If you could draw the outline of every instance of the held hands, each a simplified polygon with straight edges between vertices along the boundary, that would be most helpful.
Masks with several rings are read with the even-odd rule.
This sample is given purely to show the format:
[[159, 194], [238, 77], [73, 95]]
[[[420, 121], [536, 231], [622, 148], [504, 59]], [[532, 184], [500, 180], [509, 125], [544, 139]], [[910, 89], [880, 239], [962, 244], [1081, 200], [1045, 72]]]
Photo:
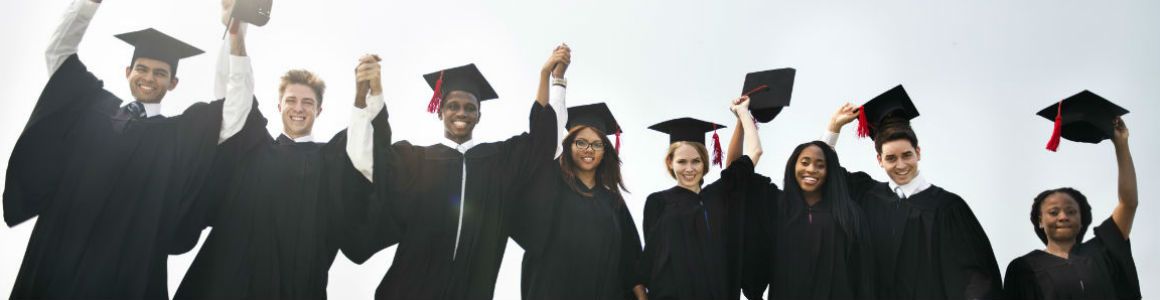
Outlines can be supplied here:
[[381, 95], [382, 91], [380, 57], [373, 54], [367, 54], [359, 58], [359, 63], [355, 70], [356, 80], [356, 93], [355, 106], [361, 108], [365, 107], [365, 101], [368, 94], [374, 96]]
[[828, 127], [831, 132], [838, 133], [844, 125], [851, 123], [854, 120], [858, 118], [860, 108], [852, 104], [847, 102], [840, 107], [832, 116]]
[[562, 44], [556, 47], [552, 54], [541, 70], [541, 75], [545, 76], [550, 74], [555, 78], [563, 78], [571, 60], [571, 52], [570, 47], [566, 44]]
[[747, 96], [742, 96], [731, 101], [730, 109], [736, 117], [741, 118], [741, 114], [748, 114], [749, 110], [750, 98]]

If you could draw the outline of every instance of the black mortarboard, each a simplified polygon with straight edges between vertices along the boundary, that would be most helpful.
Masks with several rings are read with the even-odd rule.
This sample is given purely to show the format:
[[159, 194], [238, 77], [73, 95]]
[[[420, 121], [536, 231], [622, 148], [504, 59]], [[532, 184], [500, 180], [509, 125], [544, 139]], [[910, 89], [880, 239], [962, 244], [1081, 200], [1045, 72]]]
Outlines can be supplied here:
[[863, 137], [869, 136], [873, 139], [877, 132], [884, 122], [888, 120], [896, 120], [906, 122], [919, 116], [919, 113], [901, 84], [864, 103], [859, 110], [858, 136]]
[[574, 126], [581, 125], [591, 126], [596, 129], [601, 133], [605, 135], [615, 135], [616, 139], [615, 144], [615, 148], [618, 152], [620, 145], [620, 137], [621, 129], [611, 112], [605, 103], [596, 103], [592, 104], [582, 105], [568, 108], [568, 121], [565, 127], [571, 130]]
[[763, 123], [768, 122], [775, 118], [785, 106], [789, 107], [796, 70], [792, 68], [777, 69], [748, 73], [743, 84], [742, 95], [750, 97], [750, 109], [756, 121]]
[[263, 26], [269, 21], [271, 13], [272, 3], [273, 0], [235, 0], [231, 13], [231, 17], [232, 19], [241, 21], [258, 26]]
[[705, 144], [705, 133], [713, 131], [713, 163], [720, 165], [721, 157], [721, 148], [719, 138], [715, 130], [719, 128], [726, 128], [726, 126], [691, 118], [685, 117], [666, 121], [650, 126], [649, 129], [656, 130], [670, 135], [670, 144], [682, 141], [693, 142]]
[[445, 95], [452, 91], [462, 91], [475, 95], [479, 102], [498, 98], [498, 96], [491, 86], [474, 64], [470, 64], [422, 75], [434, 92], [431, 100], [428, 106], [428, 112], [433, 113], [437, 112]]
[[1110, 139], [1114, 134], [1113, 120], [1129, 111], [1088, 90], [1086, 90], [1067, 98], [1038, 112], [1038, 115], [1055, 122], [1052, 137], [1047, 146], [1047, 150], [1056, 151], [1058, 147], [1060, 137], [1076, 142], [1091, 143], [1098, 143], [1105, 139]]
[[203, 51], [152, 28], [120, 34], [114, 36], [135, 47], [130, 66], [136, 63], [137, 58], [144, 57], [159, 60], [169, 63], [171, 68], [171, 74], [176, 75], [179, 60], [196, 55], [204, 53]]

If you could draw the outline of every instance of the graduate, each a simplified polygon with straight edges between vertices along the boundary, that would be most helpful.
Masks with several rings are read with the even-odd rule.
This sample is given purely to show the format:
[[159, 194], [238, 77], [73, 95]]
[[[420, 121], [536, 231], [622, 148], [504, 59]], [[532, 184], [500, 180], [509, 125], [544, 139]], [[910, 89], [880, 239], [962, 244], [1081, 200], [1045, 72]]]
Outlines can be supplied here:
[[[777, 115], [776, 111], [789, 104], [789, 91], [794, 73], [792, 69], [777, 69], [747, 74], [746, 95], [735, 100], [732, 108], [739, 121], [729, 146], [730, 167], [750, 172], [742, 175], [750, 198], [748, 209], [762, 211], [758, 214], [746, 213], [747, 220], [758, 220], [764, 228], [751, 224], [744, 229], [766, 235], [755, 237], [750, 233], [745, 240], [745, 260], [742, 265], [743, 282], [757, 282], [757, 290], [743, 290], [748, 299], [760, 299], [765, 282], [769, 284], [768, 299], [874, 299], [873, 260], [865, 216], [861, 209], [850, 197], [837, 155], [832, 148], [819, 141], [804, 143], [796, 147], [787, 161], [784, 174], [783, 190], [769, 178], [752, 172], [755, 161], [740, 154], [743, 142], [754, 143], [748, 147], [760, 147], [760, 139], [756, 132], [749, 131], [757, 128], [755, 122], [769, 122]], [[762, 87], [776, 87], [762, 92]], [[746, 114], [750, 107], [754, 107], [752, 114]], [[756, 286], [748, 283], [742, 286], [750, 288]]]
[[859, 119], [859, 136], [868, 136], [873, 139], [878, 161], [889, 178], [889, 182], [879, 182], [864, 172], [846, 173], [851, 197], [864, 209], [870, 226], [868, 231], [874, 248], [876, 291], [880, 299], [992, 299], [1001, 297], [1001, 279], [989, 239], [968, 205], [961, 197], [927, 181], [917, 168], [922, 155], [918, 139], [909, 122], [919, 114], [903, 87], [899, 85], [878, 96], [858, 108], [848, 103], [836, 111], [822, 140], [832, 147], [836, 145], [838, 133], [843, 125]]
[[[337, 252], [344, 229], [342, 225], [341, 198], [369, 193], [369, 182], [349, 163], [346, 155], [345, 132], [338, 133], [327, 143], [316, 143], [312, 130], [315, 119], [321, 114], [326, 85], [318, 76], [306, 70], [291, 70], [282, 76], [278, 94], [283, 131], [278, 137], [271, 137], [265, 128], [266, 119], [255, 113], [248, 122], [255, 123], [229, 141], [232, 151], [220, 154], [215, 160], [210, 182], [197, 207], [181, 228], [186, 244], [175, 252], [185, 252], [196, 244], [202, 230], [209, 225], [213, 228], [178, 289], [174, 299], [325, 299], [329, 268]], [[369, 56], [362, 59], [359, 69], [369, 71], [357, 74], [357, 82], [374, 82], [369, 94], [381, 95], [377, 60]], [[243, 33], [232, 33], [231, 40], [235, 48], [244, 51]], [[369, 124], [370, 119], [354, 119]]]
[[1096, 143], [1106, 139], [1112, 139], [1118, 170], [1118, 202], [1111, 215], [1094, 229], [1095, 237], [1085, 242], [1084, 236], [1093, 221], [1092, 209], [1085, 195], [1074, 189], [1065, 187], [1044, 191], [1034, 198], [1031, 209], [1030, 220], [1036, 235], [1047, 246], [1041, 250], [1034, 250], [1010, 262], [1007, 268], [1004, 286], [1007, 299], [1141, 299], [1140, 283], [1129, 238], [1138, 203], [1136, 175], [1133, 161], [1128, 144], [1129, 131], [1120, 116], [1128, 111], [1087, 90], [1042, 110], [1039, 115], [1055, 121], [1056, 127], [1048, 148], [1053, 151], [1058, 148], [1060, 137], [1079, 142]]
[[[500, 142], [478, 143], [472, 139], [473, 129], [482, 117], [481, 102], [499, 97], [474, 64], [439, 71], [423, 76], [435, 92], [428, 107], [444, 123], [444, 142], [430, 146], [415, 146], [405, 140], [390, 145], [391, 132], [381, 95], [368, 97], [366, 111], [378, 114], [372, 122], [373, 148], [371, 170], [374, 195], [364, 205], [352, 205], [352, 210], [366, 212], [347, 219], [353, 226], [351, 244], [344, 246], [343, 252], [356, 263], [361, 263], [380, 250], [398, 243], [393, 263], [376, 291], [375, 299], [491, 299], [508, 236], [504, 222], [505, 203], [521, 195], [538, 168], [549, 167], [555, 151], [558, 131], [556, 103], [549, 105], [549, 94], [561, 93], [567, 82], [562, 78], [550, 79], [551, 73], [558, 65], [570, 63], [570, 49], [558, 46], [541, 70], [541, 84], [530, 110], [528, 132]], [[545, 91], [549, 79], [555, 85], [560, 92]]]
[[526, 195], [511, 204], [511, 212], [506, 216], [512, 237], [525, 251], [521, 276], [521, 291], [524, 299], [645, 299], [644, 285], [639, 285], [636, 269], [641, 250], [638, 232], [620, 191], [625, 188], [620, 171], [621, 163], [617, 149], [607, 135], [619, 135], [621, 128], [604, 102], [568, 108], [569, 132], [562, 141], [563, 152], [550, 166], [539, 169]]
[[122, 99], [103, 88], [103, 82], [90, 73], [77, 55], [78, 46], [99, 5], [99, 1], [77, 0], [69, 8], [51, 39], [46, 55], [50, 77], [10, 157], [3, 200], [5, 220], [10, 227], [38, 217], [10, 298], [87, 299], [165, 299], [168, 295], [166, 283], [166, 260], [178, 222], [196, 199], [219, 144], [242, 130], [247, 115], [241, 111], [252, 104], [252, 82], [247, 82], [250, 61], [242, 55], [231, 59], [230, 88], [224, 100], [195, 104], [176, 117], [159, 114], [166, 93], [178, 87], [178, 61], [203, 52], [152, 28], [116, 36], [136, 48], [124, 72], [134, 101], [122, 106]]
[[[730, 166], [721, 172], [720, 179], [705, 186], [702, 178], [709, 172], [711, 159], [704, 143], [706, 133], [726, 126], [686, 117], [662, 122], [649, 128], [670, 135], [670, 143], [664, 161], [669, 174], [678, 184], [670, 189], [649, 194], [644, 209], [644, 229], [645, 247], [638, 271], [647, 290], [649, 299], [739, 299], [742, 286], [742, 254], [746, 206], [742, 175], [753, 171], [740, 170], [747, 165]], [[752, 141], [744, 153], [750, 157], [760, 157], [760, 146]], [[719, 163], [721, 157], [719, 140], [714, 132], [714, 161]]]

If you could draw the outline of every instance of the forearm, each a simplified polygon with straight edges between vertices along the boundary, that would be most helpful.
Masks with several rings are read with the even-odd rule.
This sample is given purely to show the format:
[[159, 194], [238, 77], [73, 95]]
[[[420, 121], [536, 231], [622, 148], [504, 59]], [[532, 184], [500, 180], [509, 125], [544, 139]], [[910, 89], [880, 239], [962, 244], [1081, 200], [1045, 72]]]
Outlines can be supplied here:
[[549, 105], [548, 98], [549, 100], [549, 89], [550, 73], [541, 71], [540, 78], [536, 95], [536, 102], [542, 106], [546, 106]]
[[78, 52], [78, 47], [89, 25], [99, 6], [99, 2], [88, 0], [76, 0], [68, 9], [63, 16], [61, 22], [51, 36], [49, 44], [45, 53], [47, 66], [48, 74], [54, 74], [59, 67], [63, 64], [66, 58]]
[[1125, 239], [1127, 239], [1131, 230], [1138, 204], [1137, 185], [1134, 163], [1126, 140], [1122, 142], [1114, 142], [1118, 168], [1118, 197], [1119, 201], [1113, 212], [1113, 220], [1119, 228]]
[[740, 120], [737, 121], [734, 127], [733, 133], [730, 138], [730, 142], [729, 142], [726, 156], [725, 161], [725, 165], [728, 166], [732, 164], [732, 162], [739, 158], [741, 155], [741, 150], [743, 141], [742, 140], [744, 133], [744, 129], [742, 125]]
[[[219, 136], [219, 144], [230, 138], [242, 129], [248, 116], [253, 108], [254, 90], [254, 79], [250, 59], [246, 56], [233, 55], [229, 56], [229, 77], [226, 87], [226, 93], [223, 105], [221, 130]], [[232, 48], [240, 47], [235, 44]], [[234, 54], [239, 52], [230, 51]]]
[[739, 121], [744, 129], [744, 142], [747, 146], [745, 148], [745, 155], [749, 156], [755, 166], [757, 164], [762, 154], [762, 148], [755, 121], [751, 114], [747, 109], [738, 113]]

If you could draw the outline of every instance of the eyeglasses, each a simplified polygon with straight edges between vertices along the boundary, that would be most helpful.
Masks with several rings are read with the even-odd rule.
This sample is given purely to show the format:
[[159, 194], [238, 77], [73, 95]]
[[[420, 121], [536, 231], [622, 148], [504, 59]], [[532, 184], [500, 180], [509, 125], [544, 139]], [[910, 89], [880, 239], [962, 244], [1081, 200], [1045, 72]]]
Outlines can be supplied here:
[[578, 150], [589, 149], [596, 151], [603, 151], [605, 146], [604, 142], [598, 142], [590, 143], [586, 141], [582, 140], [576, 140], [572, 143]]

